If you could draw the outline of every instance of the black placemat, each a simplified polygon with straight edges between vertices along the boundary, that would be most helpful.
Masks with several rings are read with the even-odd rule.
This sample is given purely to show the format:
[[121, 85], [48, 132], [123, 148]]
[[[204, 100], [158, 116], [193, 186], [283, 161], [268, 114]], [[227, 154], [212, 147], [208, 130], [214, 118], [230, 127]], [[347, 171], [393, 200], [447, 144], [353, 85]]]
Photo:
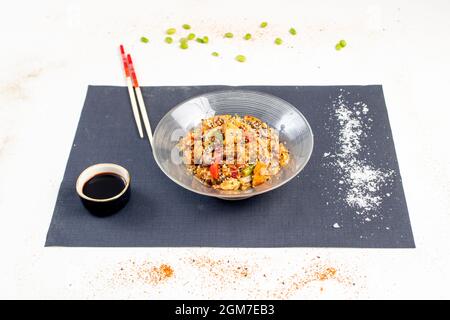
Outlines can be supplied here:
[[[314, 151], [309, 163], [299, 176], [287, 184], [271, 192], [242, 201], [227, 201], [201, 196], [186, 190], [169, 180], [160, 170], [153, 159], [147, 141], [138, 139], [129, 103], [128, 90], [124, 87], [90, 85], [63, 180], [60, 188], [45, 246], [133, 247], [137, 246], [180, 247], [199, 246], [222, 247], [350, 247], [405, 248], [415, 247], [384, 99], [381, 86], [247, 86], [238, 88], [256, 90], [275, 95], [293, 104], [307, 117], [315, 136]], [[129, 170], [132, 177], [132, 196], [127, 206], [117, 214], [107, 218], [94, 217], [84, 209], [75, 191], [75, 179], [84, 168], [97, 162], [111, 162], [121, 164]], [[194, 86], [190, 87], [143, 87], [144, 98], [150, 111], [153, 129], [168, 110], [184, 100], [202, 93], [229, 88], [224, 86]]]

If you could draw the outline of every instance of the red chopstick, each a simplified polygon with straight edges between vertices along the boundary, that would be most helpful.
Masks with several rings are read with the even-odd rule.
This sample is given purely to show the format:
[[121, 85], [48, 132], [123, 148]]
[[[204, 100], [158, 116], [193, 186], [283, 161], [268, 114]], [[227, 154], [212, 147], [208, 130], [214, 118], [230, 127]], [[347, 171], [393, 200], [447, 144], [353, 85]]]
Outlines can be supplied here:
[[140, 138], [144, 137], [137, 103], [135, 94], [133, 88], [132, 81], [130, 75], [130, 70], [128, 62], [125, 55], [125, 51], [123, 45], [120, 45], [120, 50], [122, 58], [123, 67], [124, 67], [125, 76], [129, 93], [132, 110], [133, 114], [138, 130], [138, 131]]
[[152, 132], [146, 108], [143, 97], [137, 78], [136, 73], [132, 59], [130, 54], [128, 54], [127, 57], [127, 63], [129, 68], [130, 74], [133, 84], [134, 90], [135, 90], [142, 118], [149, 140], [150, 144], [153, 150], [152, 136]]

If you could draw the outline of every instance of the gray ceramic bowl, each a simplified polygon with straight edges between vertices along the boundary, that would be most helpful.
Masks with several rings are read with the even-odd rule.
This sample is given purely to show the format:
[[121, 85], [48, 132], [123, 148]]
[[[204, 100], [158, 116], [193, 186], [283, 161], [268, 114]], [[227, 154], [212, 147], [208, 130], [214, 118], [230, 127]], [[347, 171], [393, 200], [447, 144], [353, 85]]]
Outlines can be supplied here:
[[[153, 140], [154, 156], [161, 170], [172, 180], [179, 185], [191, 191], [204, 195], [230, 200], [243, 199], [273, 190], [283, 185], [299, 174], [310, 158], [313, 148], [313, 134], [311, 128], [306, 119], [297, 109], [287, 102], [277, 97], [256, 91], [238, 90], [231, 90], [213, 92], [198, 96], [184, 102], [171, 109], [161, 120], [154, 131]], [[290, 152], [290, 163], [282, 169], [280, 173], [264, 184], [244, 191], [230, 191], [216, 190], [203, 184], [186, 171], [184, 164], [176, 161], [178, 153], [176, 145], [180, 137], [185, 135], [189, 130], [200, 123], [201, 119], [222, 114], [252, 115], [259, 118], [273, 128], [278, 129], [280, 142], [284, 142]]]

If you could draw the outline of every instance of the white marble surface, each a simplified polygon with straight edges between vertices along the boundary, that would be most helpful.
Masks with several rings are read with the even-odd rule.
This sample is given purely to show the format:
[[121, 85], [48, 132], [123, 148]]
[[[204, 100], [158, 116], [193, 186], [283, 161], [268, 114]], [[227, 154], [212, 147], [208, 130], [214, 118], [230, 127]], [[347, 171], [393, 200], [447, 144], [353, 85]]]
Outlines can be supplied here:
[[[283, 297], [291, 298], [449, 298], [450, 275], [446, 268], [450, 266], [450, 174], [448, 138], [450, 72], [449, 63], [450, 1], [440, 1], [173, 1], [52, 1], [11, 1], [0, 10], [1, 49], [0, 98], [0, 298], [266, 298], [284, 290], [283, 280], [306, 283]], [[118, 43], [123, 43], [134, 55], [142, 85], [239, 84], [383, 84], [417, 248], [410, 250], [314, 249], [306, 248], [287, 249], [111, 248], [43, 248], [45, 237], [88, 84], [124, 85], [117, 50]], [[120, 264], [131, 259], [155, 265], [167, 262], [174, 270], [174, 276], [160, 283], [120, 280]], [[195, 33], [209, 35], [212, 43], [183, 51], [163, 43], [163, 31], [168, 27], [177, 26], [190, 22]], [[325, 281], [302, 281], [307, 275], [302, 268], [316, 262], [337, 268], [337, 274], [349, 276], [354, 285], [333, 279]], [[232, 45], [225, 43], [220, 36], [225, 31], [258, 33], [256, 26], [265, 19], [271, 26], [259, 39], [249, 43], [235, 39]], [[229, 260], [231, 265], [210, 271], [192, 264], [189, 259], [197, 256]], [[251, 272], [248, 277], [234, 277], [232, 268], [236, 265], [250, 266]], [[347, 40], [349, 46], [340, 52], [334, 51], [334, 45], [341, 37]], [[243, 65], [231, 59], [238, 53], [244, 53], [249, 59]], [[280, 47], [272, 44], [273, 38], [282, 33], [286, 44]], [[299, 33], [297, 38], [290, 37], [285, 31], [295, 25]], [[149, 45], [138, 42], [141, 35], [150, 37]], [[210, 56], [211, 51], [218, 51], [223, 55], [217, 59]]]

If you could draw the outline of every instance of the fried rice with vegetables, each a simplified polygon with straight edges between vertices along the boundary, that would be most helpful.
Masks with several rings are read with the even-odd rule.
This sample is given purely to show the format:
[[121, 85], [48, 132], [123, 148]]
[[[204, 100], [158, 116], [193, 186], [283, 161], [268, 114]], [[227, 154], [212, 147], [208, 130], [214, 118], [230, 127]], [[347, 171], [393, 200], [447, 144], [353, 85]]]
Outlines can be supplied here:
[[[289, 152], [285, 145], [279, 142], [274, 129], [269, 127], [266, 123], [255, 117], [247, 115], [243, 117], [236, 115], [219, 115], [206, 119], [202, 119], [201, 124], [188, 132], [185, 136], [181, 138], [177, 146], [182, 153], [184, 163], [191, 174], [203, 183], [216, 189], [223, 190], [246, 190], [263, 184], [277, 174], [289, 163]], [[236, 152], [238, 143], [235, 141], [240, 141], [241, 152]], [[212, 156], [205, 162], [205, 154]], [[236, 140], [236, 136], [242, 140]], [[251, 156], [257, 154], [256, 158]]]

